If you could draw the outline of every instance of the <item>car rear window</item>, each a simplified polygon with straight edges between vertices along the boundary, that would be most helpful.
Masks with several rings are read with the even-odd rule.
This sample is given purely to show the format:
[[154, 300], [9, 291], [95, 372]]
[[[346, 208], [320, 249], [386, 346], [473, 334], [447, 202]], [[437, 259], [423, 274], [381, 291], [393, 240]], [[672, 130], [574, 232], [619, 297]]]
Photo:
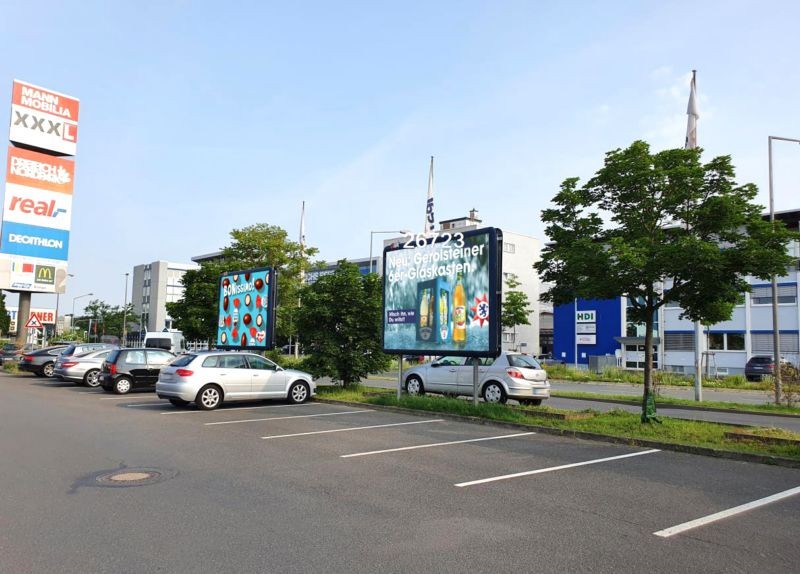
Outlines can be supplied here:
[[529, 368], [537, 369], [541, 368], [540, 364], [533, 357], [526, 355], [507, 355], [508, 360], [510, 365], [514, 367]]
[[150, 348], [157, 348], [166, 350], [170, 350], [172, 345], [171, 339], [167, 338], [151, 338], [147, 339], [146, 346]]
[[115, 350], [111, 352], [111, 354], [106, 358], [106, 362], [107, 362], [111, 364], [117, 363], [116, 362], [121, 352], [121, 350]]
[[77, 345], [71, 345], [62, 351], [63, 356], [64, 355], [70, 355], [74, 354], [77, 347]]
[[755, 356], [750, 359], [750, 363], [753, 364], [769, 364], [773, 362], [773, 358], [772, 357], [760, 356]]
[[191, 354], [187, 354], [179, 357], [175, 360], [171, 362], [171, 366], [178, 367], [183, 367], [188, 365], [198, 356]]

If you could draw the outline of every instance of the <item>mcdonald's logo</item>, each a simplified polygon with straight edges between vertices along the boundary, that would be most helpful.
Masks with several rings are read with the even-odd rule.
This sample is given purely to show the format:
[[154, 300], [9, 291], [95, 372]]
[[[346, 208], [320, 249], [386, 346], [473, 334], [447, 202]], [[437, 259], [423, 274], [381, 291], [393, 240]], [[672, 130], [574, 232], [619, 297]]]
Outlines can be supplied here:
[[35, 277], [34, 282], [40, 284], [46, 284], [53, 285], [55, 281], [55, 267], [51, 266], [36, 265], [35, 270]]

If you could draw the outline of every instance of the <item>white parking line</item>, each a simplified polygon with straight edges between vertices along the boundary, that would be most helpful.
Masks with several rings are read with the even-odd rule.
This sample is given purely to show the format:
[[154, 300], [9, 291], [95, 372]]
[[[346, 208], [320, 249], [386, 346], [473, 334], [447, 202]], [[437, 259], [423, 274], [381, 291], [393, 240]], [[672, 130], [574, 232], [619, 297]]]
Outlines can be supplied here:
[[785, 498], [800, 494], [800, 487], [797, 487], [754, 501], [722, 511], [662, 530], [653, 533], [654, 535], [665, 538], [732, 516], [772, 503]]
[[[140, 397], [133, 396], [135, 397], [127, 396], [117, 396], [113, 397], [100, 397], [100, 400], [134, 400]], [[144, 400], [152, 400], [152, 395], [148, 396], [142, 396], [141, 399]]]
[[434, 443], [404, 447], [389, 449], [341, 455], [340, 458], [348, 458], [403, 451], [451, 445], [477, 442], [495, 440], [518, 437], [532, 435], [537, 433], [531, 432], [525, 432], [516, 434], [488, 437], [464, 440]]
[[509, 479], [539, 474], [588, 465], [627, 458], [661, 452], [658, 448], [649, 450], [625, 454], [616, 456], [553, 467], [529, 471], [465, 482], [455, 484], [456, 487], [463, 487]]
[[165, 415], [192, 414], [209, 414], [212, 412], [220, 413], [234, 411], [245, 410], [266, 409], [292, 407], [295, 408], [305, 406], [320, 406], [325, 403], [319, 403], [309, 402], [311, 403], [295, 404], [265, 405], [250, 407], [226, 408], [222, 408], [216, 411], [192, 410], [177, 410], [161, 412], [160, 414]]
[[348, 414], [354, 414], [370, 412], [375, 412], [372, 410], [358, 410], [354, 411], [345, 411], [330, 413], [322, 413], [307, 415], [301, 415], [254, 419], [250, 419], [204, 423], [204, 426], [208, 426], [243, 423], [258, 422], [278, 420], [319, 417], [326, 416], [334, 416]]
[[163, 406], [163, 403], [159, 402], [151, 402], [147, 403], [139, 403], [122, 405], [128, 408], [133, 408], [137, 407], [150, 406], [159, 405]]
[[342, 429], [338, 429], [300, 433], [280, 435], [273, 435], [261, 437], [263, 439], [268, 439], [283, 438], [321, 434], [359, 430], [409, 425], [418, 424], [422, 424], [434, 422], [443, 422], [445, 419], [432, 419], [430, 420], [416, 421], [410, 422], [386, 424], [382, 425], [375, 425], [359, 427], [354, 427]]

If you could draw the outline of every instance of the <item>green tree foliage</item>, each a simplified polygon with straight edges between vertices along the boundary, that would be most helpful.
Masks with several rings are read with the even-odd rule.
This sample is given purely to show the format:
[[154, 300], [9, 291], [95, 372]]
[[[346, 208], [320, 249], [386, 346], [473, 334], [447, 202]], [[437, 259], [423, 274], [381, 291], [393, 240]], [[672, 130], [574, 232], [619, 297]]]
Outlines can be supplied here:
[[733, 309], [748, 289], [747, 274], [765, 280], [773, 274], [783, 275], [791, 261], [787, 253], [787, 242], [796, 236], [779, 223], [774, 226], [762, 217], [762, 207], [753, 203], [758, 190], [754, 184], [737, 185], [730, 156], [717, 157], [705, 164], [701, 163], [701, 149], [673, 149], [651, 154], [648, 144], [638, 140], [628, 148], [607, 152], [603, 168], [581, 188], [577, 178], [566, 179], [552, 202], [557, 206], [541, 213], [551, 244], [544, 249], [542, 259], [534, 265], [544, 281], [554, 285], [542, 298], [561, 305], [577, 298], [598, 299], [630, 296], [633, 306], [628, 309], [630, 319], [645, 324], [645, 359], [642, 421], [650, 421], [647, 405], [652, 393], [653, 313], [670, 300], [682, 307], [686, 319], [712, 324], [729, 319]]
[[513, 328], [515, 346], [516, 344], [516, 325], [530, 325], [529, 316], [531, 312], [530, 302], [527, 294], [517, 289], [521, 284], [515, 275], [510, 274], [506, 279], [503, 302], [502, 301], [501, 323], [504, 328]]
[[[75, 329], [79, 334], [84, 330], [89, 330], [89, 323], [91, 318], [91, 330], [88, 334], [89, 341], [99, 341], [103, 335], [121, 337], [123, 329], [123, 320], [125, 313], [125, 309], [120, 306], [112, 306], [101, 300], [95, 299], [85, 306], [84, 316], [75, 319]], [[133, 305], [129, 303], [127, 306], [127, 317], [129, 320], [134, 319], [133, 314]], [[61, 340], [67, 340], [60, 336]]]
[[167, 304], [167, 312], [175, 321], [175, 326], [183, 332], [187, 339], [215, 341], [217, 326], [219, 276], [224, 272], [271, 266], [278, 270], [277, 314], [276, 329], [280, 337], [297, 336], [295, 318], [299, 304], [300, 291], [303, 283], [301, 275], [311, 269], [310, 258], [318, 252], [317, 248], [302, 247], [300, 243], [290, 240], [286, 231], [276, 226], [261, 223], [231, 231], [232, 244], [222, 249], [221, 260], [201, 264], [201, 269], [188, 271], [183, 277], [184, 295], [181, 300]]
[[3, 335], [7, 335], [9, 331], [10, 325], [10, 317], [7, 311], [5, 304], [5, 293], [0, 292], [0, 331]]
[[304, 367], [317, 377], [328, 376], [346, 386], [358, 382], [369, 374], [386, 370], [390, 365], [390, 358], [382, 352], [382, 282], [377, 274], [361, 275], [357, 266], [342, 259], [334, 273], [320, 277], [316, 282], [304, 289], [302, 296], [303, 304], [298, 315], [298, 325], [309, 354], [304, 363]]

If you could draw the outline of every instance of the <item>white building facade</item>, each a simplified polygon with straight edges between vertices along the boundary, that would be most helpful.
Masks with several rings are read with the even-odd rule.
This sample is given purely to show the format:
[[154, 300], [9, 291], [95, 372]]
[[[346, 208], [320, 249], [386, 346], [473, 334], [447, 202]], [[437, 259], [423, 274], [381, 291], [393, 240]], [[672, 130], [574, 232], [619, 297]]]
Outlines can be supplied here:
[[142, 324], [145, 331], [159, 331], [173, 328], [172, 319], [166, 311], [166, 303], [175, 302], [183, 297], [184, 289], [182, 279], [186, 271], [200, 268], [197, 263], [179, 263], [158, 260], [154, 262], [135, 266], [133, 270], [132, 291], [132, 302], [135, 316], [131, 320]]

